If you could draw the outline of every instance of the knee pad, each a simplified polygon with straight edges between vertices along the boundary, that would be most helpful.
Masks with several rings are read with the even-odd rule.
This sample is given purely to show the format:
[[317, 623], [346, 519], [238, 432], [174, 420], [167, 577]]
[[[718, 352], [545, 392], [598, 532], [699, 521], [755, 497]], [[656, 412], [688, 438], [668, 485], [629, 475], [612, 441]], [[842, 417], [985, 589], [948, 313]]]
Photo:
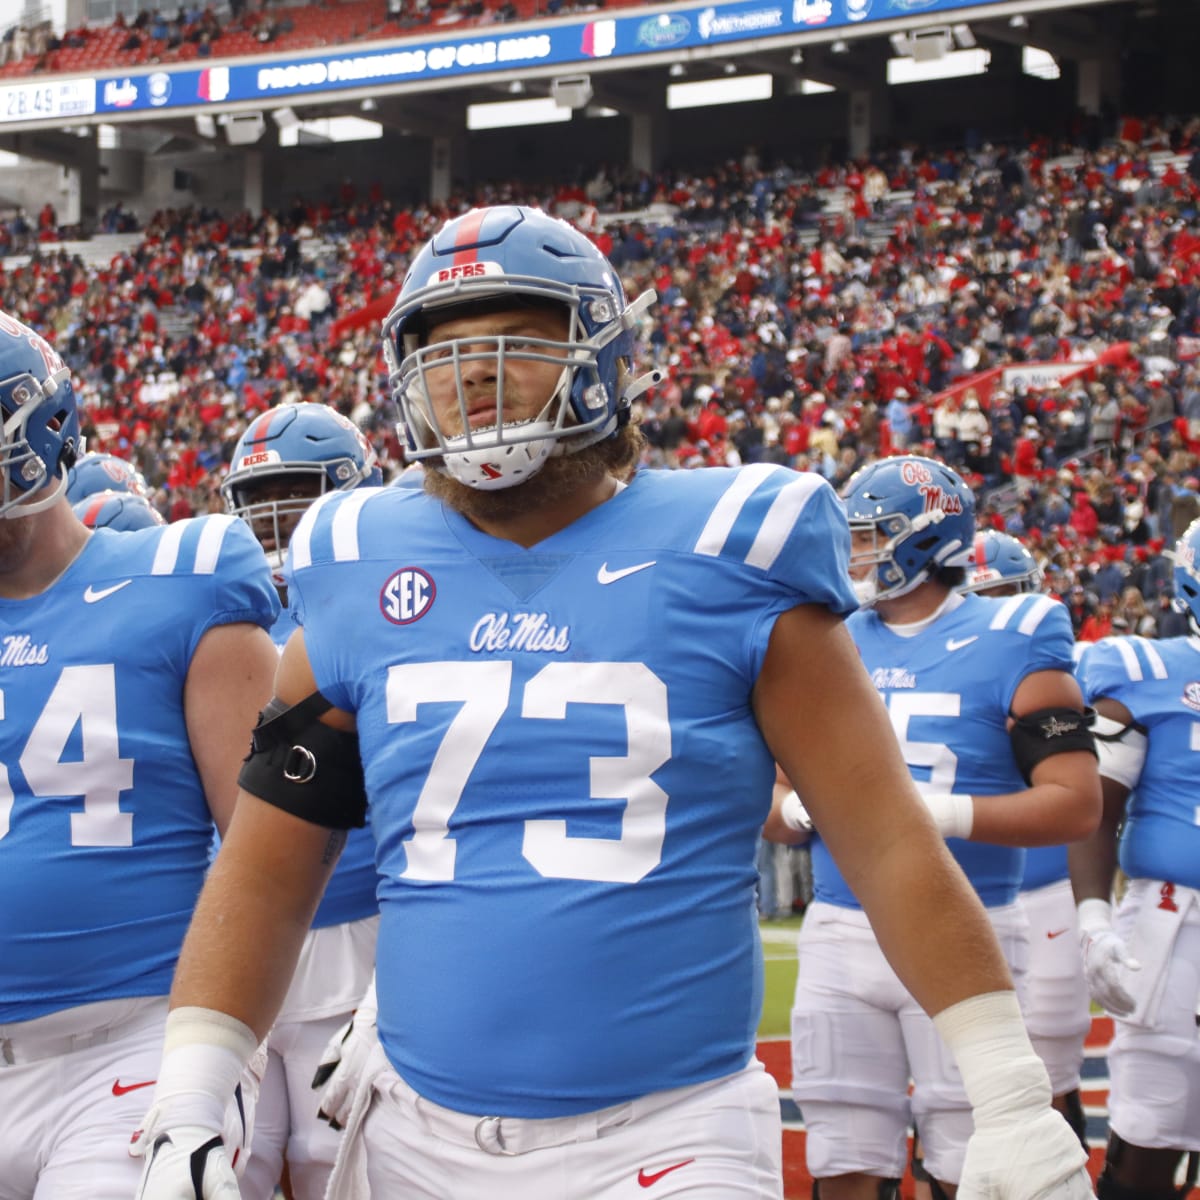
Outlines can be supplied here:
[[1087, 1152], [1088, 1148], [1086, 1127], [1086, 1115], [1083, 1108], [1080, 1091], [1078, 1088], [1066, 1093], [1063, 1097], [1066, 1109], [1065, 1118]]

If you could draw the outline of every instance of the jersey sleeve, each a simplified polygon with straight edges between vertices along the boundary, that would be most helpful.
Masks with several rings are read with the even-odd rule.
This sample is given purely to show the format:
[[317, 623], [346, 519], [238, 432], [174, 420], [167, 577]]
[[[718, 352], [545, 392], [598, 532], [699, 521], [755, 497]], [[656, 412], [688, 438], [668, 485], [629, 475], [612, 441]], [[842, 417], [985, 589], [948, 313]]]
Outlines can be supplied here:
[[1044, 670], [1058, 670], [1072, 675], [1074, 671], [1074, 644], [1073, 631], [1068, 610], [1060, 601], [1043, 594], [1023, 594], [1012, 597], [1000, 606], [990, 624], [991, 629], [1002, 634], [1003, 642], [997, 648], [1011, 668], [1006, 693], [1002, 699], [1006, 711], [1011, 710], [1014, 696], [1021, 683], [1028, 675]]
[[766, 601], [758, 605], [758, 618], [748, 630], [750, 655], [756, 674], [761, 665], [774, 622], [782, 612], [801, 604], [820, 604], [842, 618], [858, 608], [849, 577], [849, 528], [842, 503], [826, 480], [813, 473], [798, 473], [782, 467], [752, 466], [739, 471], [713, 508], [693, 549], [696, 554], [721, 558], [742, 574], [745, 591], [763, 593]]
[[1137, 719], [1138, 684], [1147, 679], [1166, 678], [1167, 670], [1157, 650], [1146, 639], [1138, 637], [1110, 637], [1093, 644], [1079, 663], [1079, 679], [1087, 704], [1106, 697], [1121, 701]]
[[269, 630], [280, 610], [279, 600], [264, 553], [245, 522], [229, 515], [217, 514], [176, 522], [164, 528], [155, 550], [151, 575], [189, 575], [203, 581], [206, 586], [196, 588], [198, 619], [192, 623], [189, 653], [194, 651], [204, 633], [218, 625], [247, 622]]

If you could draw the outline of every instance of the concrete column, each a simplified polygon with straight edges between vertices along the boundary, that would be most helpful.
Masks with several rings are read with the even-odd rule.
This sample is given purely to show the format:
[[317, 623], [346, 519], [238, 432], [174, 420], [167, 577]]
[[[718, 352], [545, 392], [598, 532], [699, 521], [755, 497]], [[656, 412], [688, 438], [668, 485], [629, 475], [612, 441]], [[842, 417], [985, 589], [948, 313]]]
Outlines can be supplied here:
[[1077, 105], [1082, 112], [1094, 116], [1101, 115], [1107, 99], [1109, 110], [1119, 109], [1119, 66], [1111, 57], [1102, 57], [1077, 61]]
[[241, 155], [243, 166], [243, 205], [251, 213], [257, 215], [263, 211], [264, 203], [264, 174], [263, 151], [255, 148], [248, 148]]
[[855, 89], [850, 92], [848, 111], [848, 151], [851, 158], [865, 157], [869, 154], [872, 140], [872, 91], [868, 89]]
[[82, 224], [89, 229], [94, 228], [100, 214], [100, 155], [95, 126], [89, 128], [88, 137], [77, 139], [77, 145], [73, 146], [74, 162], [63, 167], [68, 173], [63, 209], [60, 213], [60, 222], [67, 224]]
[[431, 139], [430, 175], [430, 198], [433, 203], [443, 202], [450, 196], [456, 167], [461, 171], [465, 164], [466, 146], [463, 139], [439, 134]]
[[633, 114], [631, 121], [630, 161], [634, 169], [639, 172], [654, 173], [660, 169], [664, 161], [667, 144], [666, 129], [666, 114], [658, 112]]

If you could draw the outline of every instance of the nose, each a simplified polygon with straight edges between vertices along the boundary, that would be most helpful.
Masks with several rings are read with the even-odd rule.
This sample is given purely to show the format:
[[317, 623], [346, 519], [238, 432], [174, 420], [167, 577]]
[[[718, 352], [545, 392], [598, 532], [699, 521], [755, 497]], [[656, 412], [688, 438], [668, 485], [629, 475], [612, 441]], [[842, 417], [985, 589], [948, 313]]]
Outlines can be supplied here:
[[483, 341], [464, 341], [459, 344], [459, 363], [460, 375], [465, 386], [495, 383], [499, 373], [499, 367], [496, 343], [492, 339]]

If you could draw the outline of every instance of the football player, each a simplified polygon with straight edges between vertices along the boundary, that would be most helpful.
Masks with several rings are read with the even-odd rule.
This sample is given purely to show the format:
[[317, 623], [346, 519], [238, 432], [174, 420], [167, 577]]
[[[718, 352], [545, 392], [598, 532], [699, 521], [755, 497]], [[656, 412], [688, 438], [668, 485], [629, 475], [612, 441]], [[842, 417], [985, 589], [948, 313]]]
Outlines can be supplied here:
[[[322, 1200], [336, 1154], [339, 1137], [330, 1124], [318, 1118], [318, 1104], [311, 1091], [313, 1077], [327, 1045], [359, 1006], [373, 969], [378, 920], [373, 840], [367, 828], [353, 829], [306, 938], [292, 983], [267, 1042], [268, 1062], [256, 1109], [252, 1155], [241, 1182], [242, 1200], [271, 1200], [286, 1157], [292, 1195], [298, 1200]], [[355, 424], [331, 408], [314, 402], [276, 407], [254, 419], [238, 440], [221, 490], [228, 511], [247, 522], [265, 551], [285, 602], [281, 565], [293, 530], [307, 508], [324, 493], [380, 486], [383, 479], [373, 451]], [[272, 640], [281, 649], [297, 626], [285, 609], [271, 629]]]
[[[753, 1055], [763, 976], [754, 904], [756, 839], [769, 808], [775, 758], [800, 785], [893, 957], [956, 1050], [976, 1104], [976, 1194], [1081, 1196], [1080, 1148], [1050, 1105], [1044, 1071], [1028, 1043], [996, 939], [916, 794], [842, 620], [852, 609], [844, 512], [821, 477], [774, 466], [628, 474], [642, 447], [629, 407], [657, 376], [633, 371], [634, 334], [653, 294], [627, 302], [614, 269], [582, 233], [533, 209], [502, 206], [474, 210], [444, 225], [415, 258], [383, 330], [408, 456], [426, 464], [425, 488], [326, 495], [308, 510], [290, 541], [288, 599], [298, 621], [243, 774], [241, 798], [176, 977], [170, 1041], [158, 1078], [154, 1132], [180, 1151], [149, 1162], [140, 1196], [161, 1200], [197, 1177], [209, 1198], [229, 1175], [212, 1108], [249, 1046], [269, 1027], [344, 829], [362, 822], [368, 799], [380, 873], [378, 1050], [356, 1099], [329, 1194], [377, 1196], [610, 1200], [658, 1185], [663, 1194], [777, 1199], [782, 1191], [779, 1093]], [[1001, 1175], [1019, 1153], [1034, 1164], [1019, 1182]], [[211, 1097], [203, 1121], [193, 1099]]]
[[[1029, 952], [1022, 1008], [1031, 1041], [1048, 1069], [1054, 1093], [1054, 1107], [1064, 1114], [1086, 1148], [1086, 1120], [1079, 1091], [1085, 1039], [1091, 1025], [1089, 999], [1078, 948], [1078, 930], [1074, 899], [1069, 879], [1066, 845], [1027, 848], [1019, 901], [1029, 923]], [[1043, 571], [1031, 552], [1014, 536], [996, 530], [976, 535], [974, 556], [963, 591], [998, 597], [1043, 592]]]
[[[1023, 981], [1028, 950], [1027, 922], [1017, 902], [1026, 846], [1058, 844], [1088, 835], [1099, 819], [1099, 779], [1082, 699], [1072, 674], [1072, 636], [1066, 608], [1047, 596], [1019, 594], [999, 600], [959, 592], [974, 551], [974, 497], [954, 471], [931, 459], [905, 455], [872, 463], [851, 478], [843, 492], [852, 535], [851, 574], [862, 608], [846, 622], [896, 736], [913, 781], [982, 903], [1019, 986]], [[898, 1195], [910, 1120], [919, 1128], [926, 1169], [939, 1200], [971, 1177], [971, 1082], [948, 1055], [938, 1025], [923, 1012], [910, 981], [898, 977], [884, 956], [858, 881], [836, 863], [821, 817], [812, 814], [822, 837], [813, 840], [814, 898], [799, 937], [799, 972], [792, 1018], [793, 1094], [804, 1115], [808, 1164], [823, 1200], [865, 1200]], [[1030, 1197], [1046, 1161], [1042, 1152], [1014, 1141], [1007, 1168]], [[1034, 1058], [1029, 1079], [1049, 1098], [1045, 1068]], [[775, 816], [788, 826], [803, 826], [787, 810], [799, 801], [785, 796]], [[1055, 1113], [1060, 1142], [1073, 1140], [1069, 1126]], [[1075, 1140], [1076, 1163], [1087, 1156]]]
[[109, 453], [95, 452], [80, 455], [74, 465], [68, 470], [66, 496], [73, 505], [98, 492], [117, 492], [134, 494], [148, 500], [151, 492], [145, 477], [128, 461]]
[[[225, 826], [236, 798], [238, 768], [258, 708], [269, 693], [276, 659], [266, 630], [279, 607], [261, 549], [238, 521], [221, 515], [123, 533], [85, 528], [65, 494], [66, 477], [80, 445], [79, 413], [69, 371], [53, 348], [34, 330], [0, 313], [0, 768], [0, 1099], [5, 1135], [0, 1141], [0, 1198], [14, 1200], [45, 1196], [127, 1200], [140, 1174], [128, 1153], [162, 1054], [168, 991], [178, 951], [204, 877], [213, 822]], [[222, 1124], [236, 1078], [217, 1100]]]
[[[1071, 848], [1071, 875], [1078, 901], [1084, 966], [1092, 999], [1116, 1017], [1110, 1051], [1109, 1143], [1096, 1194], [1104, 1200], [1163, 1200], [1186, 1195], [1195, 1181], [1200, 1144], [1200, 1039], [1195, 1018], [1200, 999], [1200, 831], [1194, 754], [1200, 747], [1200, 575], [1200, 521], [1187, 529], [1173, 549], [1176, 600], [1187, 612], [1193, 635], [1153, 641], [1140, 637], [1110, 637], [1093, 644], [1079, 666], [1084, 693], [1099, 715], [1096, 726], [1104, 793], [1104, 818], [1093, 839]], [[1130, 881], [1114, 918], [1110, 900], [1117, 861]], [[1183, 1189], [1175, 1185], [1183, 1155], [1188, 1158]]]
[[107, 528], [122, 532], [166, 524], [165, 520], [148, 499], [137, 493], [108, 490], [94, 493], [72, 505], [74, 513], [88, 529]]

